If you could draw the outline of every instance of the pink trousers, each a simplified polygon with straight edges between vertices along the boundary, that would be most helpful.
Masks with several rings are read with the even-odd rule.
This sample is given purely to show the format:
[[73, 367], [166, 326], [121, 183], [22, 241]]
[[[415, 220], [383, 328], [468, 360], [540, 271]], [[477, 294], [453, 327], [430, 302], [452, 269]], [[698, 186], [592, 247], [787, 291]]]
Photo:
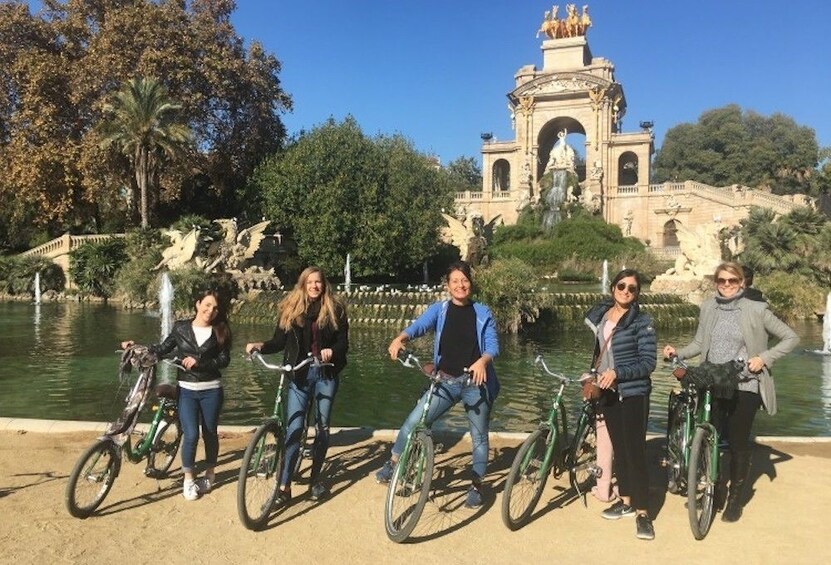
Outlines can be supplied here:
[[606, 424], [605, 419], [602, 414], [598, 414], [596, 420], [597, 456], [597, 464], [600, 469], [600, 475], [597, 479], [596, 484], [592, 489], [592, 493], [599, 501], [608, 502], [617, 498], [617, 489], [612, 487], [613, 463], [614, 456], [612, 444]]

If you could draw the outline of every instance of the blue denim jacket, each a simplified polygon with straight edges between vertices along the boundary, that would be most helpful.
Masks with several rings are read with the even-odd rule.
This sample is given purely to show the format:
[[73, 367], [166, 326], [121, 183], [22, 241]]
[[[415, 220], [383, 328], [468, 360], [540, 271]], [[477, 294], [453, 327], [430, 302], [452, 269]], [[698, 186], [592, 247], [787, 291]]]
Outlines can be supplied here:
[[[439, 350], [442, 330], [445, 323], [449, 301], [442, 301], [433, 304], [403, 332], [411, 339], [422, 336], [431, 331], [435, 331], [433, 360], [437, 367], [441, 358]], [[473, 302], [473, 306], [476, 317], [478, 339], [480, 352], [495, 358], [499, 355], [499, 344], [495, 321], [489, 308], [481, 303]], [[486, 368], [487, 379], [486, 385], [492, 403], [499, 391], [500, 385], [493, 364], [489, 363]]]

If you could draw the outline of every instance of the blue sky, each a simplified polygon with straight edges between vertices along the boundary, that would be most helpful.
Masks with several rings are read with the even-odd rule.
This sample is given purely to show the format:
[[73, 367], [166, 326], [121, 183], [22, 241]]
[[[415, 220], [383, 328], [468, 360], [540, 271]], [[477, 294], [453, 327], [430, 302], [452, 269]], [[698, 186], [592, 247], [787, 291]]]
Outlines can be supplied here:
[[[247, 40], [257, 39], [283, 63], [282, 86], [293, 96], [295, 110], [284, 118], [290, 133], [312, 128], [328, 119], [353, 115], [368, 135], [402, 133], [421, 151], [438, 155], [444, 164], [460, 156], [480, 157], [481, 132], [492, 132], [498, 140], [513, 139], [506, 96], [514, 87], [514, 73], [525, 64], [542, 65], [541, 40], [534, 37], [549, 3], [532, 0], [411, 0], [407, 2], [391, 0], [237, 0], [238, 7], [232, 19], [238, 33]], [[825, 0], [803, 0], [799, 3], [739, 0], [604, 0], [587, 3], [594, 23], [587, 37], [594, 56], [611, 60], [629, 103], [622, 130], [637, 131], [640, 120], [654, 120], [657, 147], [668, 129], [682, 122], [695, 122], [703, 111], [733, 103], [765, 115], [780, 112], [815, 130], [820, 146], [831, 146], [831, 4]], [[559, 3], [562, 17], [566, 2]]]

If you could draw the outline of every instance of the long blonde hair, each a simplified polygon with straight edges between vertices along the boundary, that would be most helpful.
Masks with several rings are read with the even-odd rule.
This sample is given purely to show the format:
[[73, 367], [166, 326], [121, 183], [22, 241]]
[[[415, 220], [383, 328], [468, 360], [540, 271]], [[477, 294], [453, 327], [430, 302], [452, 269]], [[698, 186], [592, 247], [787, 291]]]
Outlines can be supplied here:
[[320, 276], [322, 283], [322, 292], [320, 298], [320, 310], [316, 321], [320, 328], [329, 326], [336, 330], [338, 329], [337, 318], [337, 308], [345, 309], [344, 305], [330, 290], [330, 285], [323, 272], [319, 267], [311, 266], [302, 271], [294, 287], [279, 305], [280, 314], [278, 323], [279, 327], [285, 331], [289, 331], [294, 323], [302, 327], [304, 315], [308, 308], [310, 303], [306, 289], [306, 282], [310, 275], [317, 272]]

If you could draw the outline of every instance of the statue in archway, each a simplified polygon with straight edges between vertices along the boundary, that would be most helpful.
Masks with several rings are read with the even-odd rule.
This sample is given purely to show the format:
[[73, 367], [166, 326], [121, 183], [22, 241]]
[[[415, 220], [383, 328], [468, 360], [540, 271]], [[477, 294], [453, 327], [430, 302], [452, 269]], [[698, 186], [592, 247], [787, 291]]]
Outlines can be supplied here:
[[558, 133], [558, 141], [551, 150], [546, 168], [542, 178], [541, 194], [542, 200], [542, 219], [543, 227], [547, 229], [551, 227], [561, 219], [561, 208], [568, 192], [569, 179], [576, 177], [575, 150], [566, 143], [567, 129], [564, 129]]

